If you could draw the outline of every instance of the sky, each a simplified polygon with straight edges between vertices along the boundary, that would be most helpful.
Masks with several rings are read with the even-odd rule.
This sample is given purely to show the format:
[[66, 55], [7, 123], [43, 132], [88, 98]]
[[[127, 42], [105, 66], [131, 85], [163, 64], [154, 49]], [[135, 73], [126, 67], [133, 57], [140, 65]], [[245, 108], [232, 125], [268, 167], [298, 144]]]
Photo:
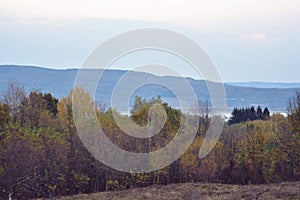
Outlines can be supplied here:
[[[56, 69], [79, 68], [94, 49], [102, 43], [114, 36], [124, 32], [140, 28], [161, 28], [175, 31], [185, 35], [193, 40], [203, 47], [215, 64], [223, 82], [254, 81], [283, 82], [300, 82], [299, 76], [300, 72], [300, 0], [204, 0], [122, 0], [87, 0], [83, 1], [75, 0], [28, 0], [24, 1], [10, 0], [0, 0], [0, 64], [34, 65]], [[151, 62], [164, 64], [175, 68], [179, 74], [196, 78], [192, 67], [172, 56], [156, 52], [146, 51], [135, 53], [113, 64], [113, 68], [131, 69], [132, 67]]]

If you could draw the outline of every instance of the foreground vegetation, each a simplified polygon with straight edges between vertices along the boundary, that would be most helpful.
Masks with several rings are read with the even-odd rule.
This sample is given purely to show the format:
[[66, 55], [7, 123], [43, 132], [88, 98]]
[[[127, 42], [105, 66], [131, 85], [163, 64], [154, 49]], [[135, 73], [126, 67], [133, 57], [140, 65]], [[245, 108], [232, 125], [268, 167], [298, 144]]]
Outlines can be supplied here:
[[[221, 137], [211, 153], [203, 159], [198, 159], [198, 153], [209, 124], [209, 107], [202, 108], [199, 117], [200, 121], [197, 135], [192, 145], [182, 157], [166, 168], [150, 173], [124, 173], [108, 168], [93, 158], [82, 144], [76, 132], [73, 120], [71, 94], [59, 100], [49, 94], [43, 94], [33, 90], [28, 96], [22, 87], [16, 83], [10, 83], [4, 93], [0, 106], [0, 198], [6, 198], [11, 197], [21, 199], [48, 197], [105, 191], [121, 190], [159, 184], [167, 185], [172, 183], [195, 182], [210, 182], [234, 184], [258, 184], [300, 180], [300, 93], [288, 103], [289, 111], [288, 118], [276, 113], [267, 119], [242, 122], [224, 126]], [[145, 125], [148, 121], [148, 111], [151, 105], [162, 102], [167, 114], [167, 120], [161, 132], [151, 139], [139, 139], [131, 137], [121, 131], [115, 123], [113, 118], [111, 109], [106, 110], [102, 104], [96, 104], [98, 119], [104, 131], [112, 142], [124, 149], [136, 152], [145, 152], [158, 149], [167, 144], [175, 136], [178, 129], [182, 113], [178, 110], [172, 108], [158, 97], [148, 100], [137, 97], [130, 117], [138, 124]], [[90, 96], [81, 89], [73, 90], [80, 95]]]

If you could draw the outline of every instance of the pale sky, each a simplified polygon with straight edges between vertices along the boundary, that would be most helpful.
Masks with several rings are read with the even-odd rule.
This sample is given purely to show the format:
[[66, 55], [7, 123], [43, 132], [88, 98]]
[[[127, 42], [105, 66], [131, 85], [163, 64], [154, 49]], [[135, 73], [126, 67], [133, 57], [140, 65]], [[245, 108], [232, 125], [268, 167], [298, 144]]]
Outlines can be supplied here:
[[[204, 1], [160, 0], [87, 0], [83, 1], [75, 0], [28, 0], [24, 1], [10, 0], [0, 0], [0, 64], [10, 64], [33, 65], [55, 68], [79, 68], [91, 51], [104, 41], [120, 33], [134, 29], [147, 27], [164, 28], [176, 31], [186, 35], [202, 46], [207, 52], [216, 65], [224, 81], [265, 81], [300, 82], [300, 55], [300, 0], [208, 0]], [[134, 56], [130, 59], [125, 59], [120, 65], [127, 66], [136, 64]], [[191, 71], [182, 66], [182, 73], [188, 76], [193, 76]], [[176, 59], [167, 63], [176, 65]], [[150, 58], [156, 59], [160, 56], [151, 55]]]

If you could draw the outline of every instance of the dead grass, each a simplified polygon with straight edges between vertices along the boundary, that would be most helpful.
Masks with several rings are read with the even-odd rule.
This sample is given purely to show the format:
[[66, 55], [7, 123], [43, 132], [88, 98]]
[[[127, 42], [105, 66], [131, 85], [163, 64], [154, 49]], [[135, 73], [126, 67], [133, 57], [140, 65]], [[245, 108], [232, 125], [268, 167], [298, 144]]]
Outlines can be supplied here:
[[291, 200], [300, 200], [300, 182], [285, 182], [287, 183], [263, 185], [248, 185], [244, 186], [240, 185], [213, 184], [205, 183], [194, 183], [174, 184], [166, 185], [168, 186], [155, 185], [143, 188], [137, 188], [123, 191], [109, 192], [105, 192], [90, 194], [84, 194], [55, 198], [61, 200], [79, 200], [83, 199], [88, 200], [145, 200], [194, 200], [213, 200], [211, 199], [221, 200], [225, 199], [238, 200], [242, 199], [247, 200], [259, 199], [260, 200], [278, 199]]

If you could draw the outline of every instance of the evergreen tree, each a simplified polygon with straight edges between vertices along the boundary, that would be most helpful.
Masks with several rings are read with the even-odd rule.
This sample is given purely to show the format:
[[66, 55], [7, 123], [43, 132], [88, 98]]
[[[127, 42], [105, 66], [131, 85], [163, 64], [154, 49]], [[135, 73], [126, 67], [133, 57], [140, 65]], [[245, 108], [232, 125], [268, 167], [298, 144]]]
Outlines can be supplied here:
[[252, 105], [251, 107], [241, 108], [242, 109], [234, 108], [234, 109], [229, 120], [229, 125], [249, 121], [253, 121], [259, 119], [269, 119], [270, 117], [270, 113], [267, 107], [264, 111], [263, 113], [259, 105], [256, 112], [255, 109]]
[[270, 119], [270, 113], [268, 108], [266, 107], [263, 112], [263, 119], [266, 120]]
[[240, 123], [241, 117], [241, 110], [237, 108], [234, 108], [231, 114], [231, 116], [229, 120], [229, 124], [233, 124]]
[[43, 95], [43, 99], [45, 100], [47, 104], [46, 108], [55, 116], [58, 114], [57, 106], [58, 102], [59, 102], [57, 98], [53, 97], [50, 93], [47, 93]]
[[257, 108], [256, 115], [257, 113], [257, 118], [260, 119], [262, 119], [263, 114], [262, 110], [260, 106], [258, 106]]
[[254, 120], [258, 119], [257, 118], [257, 116], [254, 106], [251, 106], [250, 111], [250, 116], [249, 116], [251, 121]]

